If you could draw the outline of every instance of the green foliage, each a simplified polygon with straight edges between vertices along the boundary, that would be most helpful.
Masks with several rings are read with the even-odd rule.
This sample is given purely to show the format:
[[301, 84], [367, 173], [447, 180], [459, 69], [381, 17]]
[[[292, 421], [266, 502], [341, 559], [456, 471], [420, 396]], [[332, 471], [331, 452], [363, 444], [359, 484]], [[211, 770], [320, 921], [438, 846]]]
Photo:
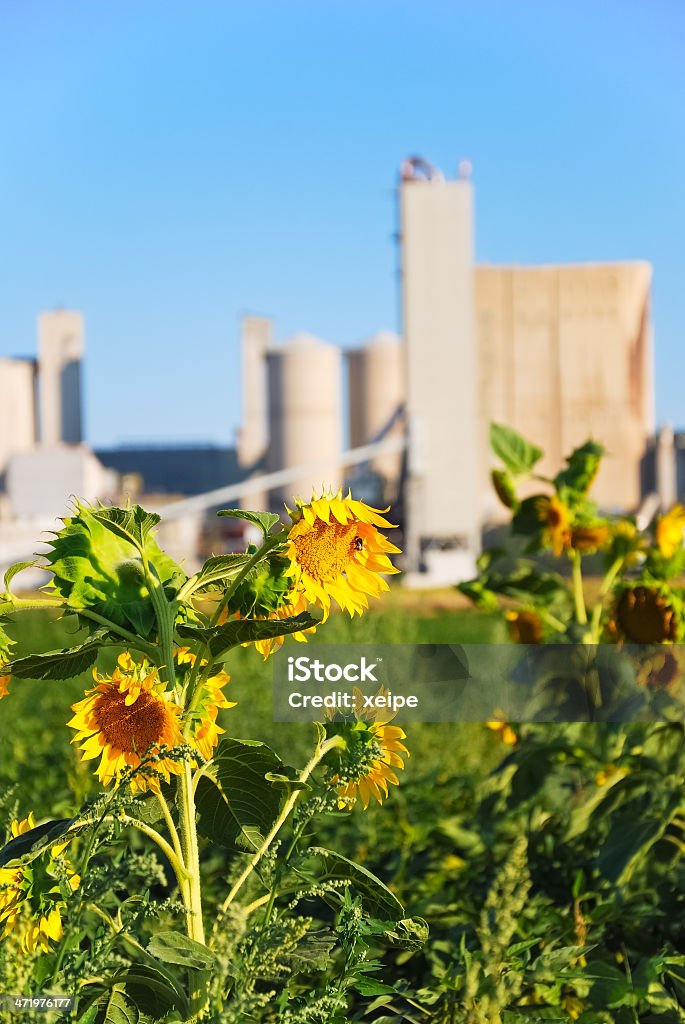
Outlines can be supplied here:
[[490, 423], [490, 442], [493, 452], [503, 463], [506, 468], [513, 477], [518, 477], [530, 474], [536, 464], [542, 456], [542, 450], [525, 439], [514, 430], [501, 424]]
[[179, 636], [190, 639], [198, 639], [207, 643], [212, 657], [218, 660], [233, 648], [242, 644], [286, 635], [308, 629], [317, 624], [317, 620], [306, 611], [295, 616], [282, 619], [241, 619], [230, 621], [222, 625], [203, 629], [191, 625], [178, 627]]
[[273, 781], [273, 776], [284, 777], [286, 767], [278, 756], [264, 744], [253, 741], [242, 741], [234, 739], [223, 739], [214, 755], [211, 776], [206, 775], [199, 780], [197, 795], [198, 827], [202, 835], [223, 847], [240, 851], [255, 850], [260, 846], [278, 816], [283, 796], [283, 788]]
[[150, 587], [158, 584], [172, 595], [185, 577], [180, 567], [160, 549], [150, 532], [160, 519], [135, 505], [132, 509], [95, 509], [77, 504], [74, 516], [64, 519], [64, 526], [50, 543], [50, 550], [46, 557], [53, 576], [52, 587], [65, 598], [72, 609], [89, 609], [116, 624], [134, 630], [143, 638], [149, 637], [155, 625], [155, 613]]
[[564, 490], [584, 496], [589, 490], [599, 470], [601, 460], [605, 452], [604, 447], [596, 442], [589, 440], [575, 450], [567, 457], [567, 466], [554, 477], [554, 484], [558, 492]]
[[262, 512], [248, 511], [240, 509], [231, 509], [218, 511], [218, 516], [236, 518], [244, 520], [260, 527], [265, 539], [269, 536], [273, 528], [279, 521], [280, 517], [276, 514], [268, 512]]

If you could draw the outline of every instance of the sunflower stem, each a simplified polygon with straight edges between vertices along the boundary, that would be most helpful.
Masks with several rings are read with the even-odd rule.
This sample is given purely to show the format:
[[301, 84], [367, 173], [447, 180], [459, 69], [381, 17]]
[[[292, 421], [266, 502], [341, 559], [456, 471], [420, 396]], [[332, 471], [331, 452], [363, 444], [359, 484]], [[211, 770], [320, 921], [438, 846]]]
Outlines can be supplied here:
[[168, 803], [160, 789], [154, 791], [156, 797], [160, 805], [172, 841], [173, 847], [179, 861], [185, 865], [184, 858], [178, 831], [176, 828]]
[[578, 624], [583, 625], [587, 624], [587, 614], [583, 586], [581, 557], [578, 551], [572, 550], [570, 555], [572, 566], [572, 571], [573, 593], [575, 606], [576, 620]]
[[[217, 917], [214, 928], [215, 935], [230, 906], [240, 890], [257, 866], [288, 819], [301, 793], [301, 789], [297, 789], [292, 792], [271, 829], [260, 846], [251, 857], [249, 863], [234, 884], [220, 908]], [[333, 736], [323, 742], [318, 744], [314, 754], [301, 773], [299, 781], [304, 783], [325, 756], [334, 748], [344, 746], [344, 739], [339, 736]]]
[[624, 563], [625, 557], [626, 556], [622, 555], [616, 558], [605, 575], [600, 586], [596, 603], [593, 609], [591, 621], [591, 631], [593, 642], [599, 643], [599, 630], [603, 608], [603, 601], [613, 584]]
[[135, 828], [154, 842], [161, 849], [172, 865], [182, 892], [190, 880], [190, 871], [182, 858], [177, 857], [176, 851], [172, 847], [155, 829], [140, 820], [125, 814], [121, 814], [113, 819]]
[[[183, 764], [182, 772], [177, 778], [177, 789], [179, 813], [180, 840], [186, 877], [181, 890], [185, 910], [186, 930], [189, 937], [201, 944], [205, 943], [195, 801], [192, 782], [192, 768], [187, 759]], [[176, 681], [174, 657], [174, 623], [177, 604], [168, 602], [160, 580], [151, 570], [148, 560], [143, 552], [143, 566], [157, 620], [159, 643], [158, 655], [160, 672], [172, 688], [176, 691]], [[206, 972], [190, 968], [188, 972], [191, 1016], [196, 1017], [205, 1009], [208, 997], [208, 976]]]

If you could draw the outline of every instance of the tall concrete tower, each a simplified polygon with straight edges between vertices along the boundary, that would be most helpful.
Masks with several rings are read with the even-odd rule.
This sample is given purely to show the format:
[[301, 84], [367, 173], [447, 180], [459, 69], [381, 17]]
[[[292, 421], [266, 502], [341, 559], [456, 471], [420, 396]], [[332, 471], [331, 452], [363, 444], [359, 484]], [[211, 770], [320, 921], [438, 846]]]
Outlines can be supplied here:
[[409, 571], [426, 573], [426, 582], [453, 583], [473, 573], [475, 556], [480, 546], [481, 502], [485, 457], [482, 423], [478, 414], [478, 369], [474, 311], [473, 218], [472, 184], [466, 179], [447, 181], [422, 160], [406, 161], [399, 190], [403, 311], [403, 328], [406, 350], [407, 409], [409, 434], [408, 478], [406, 492], [406, 546]]
[[[402, 437], [405, 428], [402, 413], [404, 409], [406, 392], [404, 351], [401, 338], [391, 331], [380, 331], [346, 354], [348, 373], [348, 397], [350, 444], [353, 448], [383, 439]], [[395, 497], [401, 466], [401, 452], [375, 456], [370, 467], [384, 479], [387, 492], [383, 500], [390, 501]]]
[[[238, 457], [240, 465], [247, 473], [263, 471], [268, 442], [268, 405], [266, 355], [272, 343], [273, 328], [271, 319], [257, 316], [244, 316], [241, 322], [242, 393], [243, 397], [242, 424], [238, 438]], [[241, 497], [241, 508], [256, 510], [267, 508], [268, 494], [258, 489]]]
[[79, 312], [61, 309], [40, 314], [38, 319], [40, 440], [43, 446], [52, 447], [61, 444], [80, 444], [83, 439], [81, 401], [81, 362], [84, 350], [84, 330], [83, 317]]
[[0, 475], [4, 474], [11, 455], [31, 451], [36, 445], [36, 364], [34, 359], [0, 358]]
[[341, 350], [336, 346], [325, 342], [311, 335], [300, 333], [280, 345], [272, 347], [267, 355], [269, 410], [269, 443], [267, 457], [267, 470], [313, 466], [312, 470], [305, 470], [300, 478], [272, 493], [271, 502], [274, 508], [281, 508], [284, 500], [291, 506], [293, 495], [309, 500], [313, 489], [338, 489], [343, 484], [343, 472], [340, 462], [342, 443]]

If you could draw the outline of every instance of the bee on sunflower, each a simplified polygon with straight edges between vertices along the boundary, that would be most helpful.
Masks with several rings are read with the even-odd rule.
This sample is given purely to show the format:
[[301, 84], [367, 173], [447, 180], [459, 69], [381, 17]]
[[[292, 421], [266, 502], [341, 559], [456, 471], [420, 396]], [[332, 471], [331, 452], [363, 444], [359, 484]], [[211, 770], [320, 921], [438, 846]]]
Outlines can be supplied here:
[[291, 578], [294, 588], [303, 595], [307, 602], [322, 608], [324, 622], [330, 613], [331, 600], [335, 600], [339, 607], [353, 616], [362, 613], [368, 606], [368, 597], [377, 597], [390, 588], [384, 576], [398, 572], [388, 555], [401, 552], [377, 528], [395, 528], [382, 514], [385, 510], [375, 509], [361, 501], [353, 499], [350, 493], [344, 498], [341, 490], [334, 494], [330, 492], [315, 496], [307, 503], [297, 500], [294, 509], [287, 509], [292, 521], [287, 537], [287, 555], [289, 562], [285, 575]]
[[[31, 953], [38, 949], [46, 953], [50, 951], [52, 943], [58, 943], [63, 936], [62, 913], [67, 906], [60, 883], [60, 877], [64, 879], [68, 890], [74, 893], [80, 884], [80, 879], [69, 862], [62, 857], [67, 844], [60, 844], [52, 847], [48, 853], [26, 865], [0, 867], [0, 940], [4, 940], [13, 935], [18, 938], [22, 953]], [[13, 840], [35, 827], [34, 815], [30, 813], [26, 819], [12, 822], [10, 833]]]

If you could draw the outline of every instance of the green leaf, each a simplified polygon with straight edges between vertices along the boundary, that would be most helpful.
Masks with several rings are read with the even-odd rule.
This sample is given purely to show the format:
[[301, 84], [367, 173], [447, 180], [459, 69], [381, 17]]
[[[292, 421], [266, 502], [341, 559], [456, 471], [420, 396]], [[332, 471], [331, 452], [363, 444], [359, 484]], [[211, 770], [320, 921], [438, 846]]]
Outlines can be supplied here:
[[137, 1009], [129, 1003], [122, 987], [118, 985], [112, 989], [108, 1003], [103, 1018], [103, 1024], [138, 1024], [139, 1016]]
[[627, 879], [639, 862], [663, 835], [669, 825], [671, 818], [680, 805], [681, 799], [678, 793], [672, 798], [666, 808], [661, 807], [650, 811], [652, 804], [652, 792], [645, 792], [621, 806], [611, 817], [611, 829], [600, 851], [597, 861], [597, 865], [602, 875], [611, 883], [620, 884]]
[[158, 514], [148, 512], [138, 505], [134, 505], [130, 508], [106, 507], [100, 507], [92, 509], [92, 514], [94, 518], [122, 539], [134, 545], [142, 554], [145, 550], [147, 540], [152, 529], [159, 524], [161, 518]]
[[95, 1024], [99, 1013], [99, 1002], [95, 1002], [82, 1014], [77, 1019], [75, 1024]]
[[248, 554], [226, 554], [228, 555], [215, 556], [208, 559], [201, 568], [193, 585], [193, 592], [214, 589], [223, 589], [223, 585], [236, 578], [243, 571], [253, 557]]
[[584, 496], [588, 492], [595, 478], [605, 451], [602, 445], [593, 441], [589, 441], [573, 451], [567, 458], [567, 467], [558, 473], [554, 479], [555, 489], [567, 488]]
[[83, 673], [96, 662], [99, 650], [108, 635], [106, 630], [99, 630], [77, 647], [65, 650], [31, 655], [11, 661], [5, 669], [18, 679], [61, 680], [70, 679]]
[[216, 961], [214, 954], [204, 945], [179, 932], [169, 930], [156, 932], [148, 944], [147, 951], [156, 958], [166, 963], [171, 963], [202, 971], [209, 971], [214, 968]]
[[512, 532], [517, 535], [536, 538], [540, 536], [543, 526], [538, 510], [538, 503], [542, 495], [536, 494], [523, 500], [512, 519]]
[[220, 846], [244, 852], [257, 850], [279, 814], [284, 789], [281, 784], [269, 781], [266, 776], [270, 774], [281, 776], [286, 773], [286, 766], [272, 750], [262, 743], [225, 738], [219, 744], [213, 760], [213, 779], [203, 776], [199, 781], [196, 798], [199, 817], [198, 828], [203, 835]]
[[404, 919], [405, 913], [402, 904], [385, 884], [367, 869], [336, 852], [322, 847], [311, 847], [308, 852], [324, 859], [326, 871], [325, 878], [348, 880], [361, 897], [366, 911], [373, 916], [386, 920], [399, 921]]
[[268, 512], [250, 511], [239, 509], [219, 510], [218, 516], [242, 519], [260, 527], [266, 540], [274, 525], [279, 522], [280, 516], [276, 514]]
[[[167, 970], [153, 966], [154, 962], [151, 957], [150, 963], [135, 963], [117, 972], [113, 977], [116, 990], [125, 992], [127, 998], [131, 999], [138, 1011], [150, 1014], [155, 1020], [172, 1009], [178, 1009], [184, 1017], [189, 1015], [188, 1000], [179, 981]], [[140, 1018], [136, 1017], [132, 1019], [137, 1023]]]
[[43, 564], [37, 560], [31, 561], [24, 561], [16, 563], [9, 567], [4, 576], [4, 585], [8, 595], [11, 591], [11, 582], [17, 575], [26, 569]]
[[353, 983], [351, 987], [363, 996], [369, 997], [385, 995], [397, 995], [397, 990], [393, 987], [370, 977], [357, 978]]
[[179, 566], [160, 549], [150, 532], [159, 518], [136, 506], [132, 509], [94, 509], [78, 505], [73, 516], [64, 520], [64, 527], [56, 534], [46, 558], [54, 575], [53, 585], [73, 609], [90, 609], [123, 627], [131, 628], [142, 637], [148, 637], [155, 624], [155, 614], [146, 579], [141, 551], [145, 554], [149, 569], [165, 588], [175, 591], [185, 577]]
[[22, 858], [32, 850], [42, 839], [48, 842], [42, 843], [38, 853], [42, 853], [43, 849], [63, 836], [77, 819], [71, 818], [69, 819], [55, 819], [41, 824], [10, 840], [0, 851], [0, 868], [13, 860]]
[[478, 579], [469, 581], [465, 581], [457, 585], [457, 590], [474, 603], [479, 608], [486, 611], [495, 611], [498, 607], [498, 602], [494, 593], [488, 588], [487, 584]]
[[500, 459], [513, 476], [523, 476], [530, 473], [543, 454], [542, 450], [526, 440], [522, 436], [512, 429], [503, 425], [490, 423], [490, 443], [493, 451]]
[[503, 505], [507, 508], [515, 511], [519, 505], [519, 500], [516, 493], [515, 481], [507, 470], [497, 469], [493, 469], [491, 475], [492, 483], [496, 493]]
[[633, 1005], [635, 998], [630, 980], [617, 968], [612, 964], [599, 961], [589, 961], [585, 969], [583, 977], [592, 983], [590, 994], [591, 1005], [603, 1010], [614, 1008], [625, 1005]]
[[396, 921], [393, 927], [385, 931], [385, 936], [392, 946], [415, 951], [423, 947], [429, 938], [429, 927], [425, 919], [418, 917], [404, 918]]
[[290, 634], [307, 629], [318, 624], [318, 620], [305, 611], [295, 616], [282, 619], [242, 619], [232, 620], [218, 627], [207, 629], [202, 629], [189, 625], [178, 626], [178, 634], [188, 638], [199, 639], [209, 644], [211, 654], [214, 659], [218, 659], [229, 650], [241, 644]]

